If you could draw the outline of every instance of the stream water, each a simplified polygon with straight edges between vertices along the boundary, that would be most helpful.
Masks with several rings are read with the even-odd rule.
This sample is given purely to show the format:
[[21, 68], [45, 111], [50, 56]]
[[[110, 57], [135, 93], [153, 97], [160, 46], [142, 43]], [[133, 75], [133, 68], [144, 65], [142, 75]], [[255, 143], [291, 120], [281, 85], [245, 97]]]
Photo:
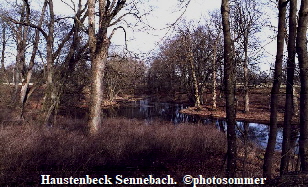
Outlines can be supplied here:
[[[123, 117], [133, 119], [145, 120], [145, 122], [156, 120], [162, 120], [171, 122], [175, 124], [186, 122], [197, 123], [201, 123], [205, 125], [214, 125], [222, 131], [226, 128], [226, 122], [223, 120], [204, 118], [197, 116], [180, 113], [182, 109], [189, 107], [189, 105], [185, 104], [179, 104], [158, 102], [154, 102], [149, 99], [142, 100], [125, 103], [119, 104], [121, 106], [104, 109], [104, 113], [105, 117]], [[265, 124], [255, 123], [248, 123], [237, 121], [237, 133], [240, 138], [246, 136], [250, 141], [255, 143], [262, 148], [266, 148], [268, 138], [269, 126]], [[282, 136], [282, 129], [279, 127], [278, 131], [276, 147], [277, 150], [281, 150]]]

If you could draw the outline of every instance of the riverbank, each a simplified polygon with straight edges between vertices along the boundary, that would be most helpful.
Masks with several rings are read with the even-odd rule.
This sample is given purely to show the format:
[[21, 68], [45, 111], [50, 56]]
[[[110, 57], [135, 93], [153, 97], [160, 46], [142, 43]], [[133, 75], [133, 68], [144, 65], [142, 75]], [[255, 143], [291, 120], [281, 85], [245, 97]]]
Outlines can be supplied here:
[[102, 105], [103, 108], [107, 108], [117, 106], [121, 105], [120, 104], [132, 102], [144, 99], [150, 97], [148, 96], [142, 95], [138, 96], [132, 95], [120, 95], [122, 96], [117, 96], [111, 100], [104, 99]]
[[[249, 104], [250, 112], [244, 112], [244, 97], [237, 95], [237, 109], [236, 120], [246, 122], [252, 123], [256, 123], [269, 124], [270, 122], [270, 88], [255, 88], [250, 91], [250, 106]], [[206, 102], [198, 109], [195, 107], [191, 107], [181, 110], [181, 113], [192, 115], [197, 115], [205, 118], [222, 119], [226, 119], [225, 105], [225, 101], [224, 97], [217, 97], [217, 108], [214, 110], [212, 106], [212, 99], [211, 101], [212, 95], [208, 94], [206, 97]], [[279, 95], [278, 104], [278, 108], [277, 121], [278, 125], [282, 125], [284, 120], [284, 113], [285, 95], [282, 89]], [[295, 125], [299, 124], [299, 116], [295, 115], [292, 120], [292, 124]]]
[[[211, 109], [211, 107], [209, 106], [204, 106], [204, 105], [200, 107], [202, 108], [197, 109], [196, 107], [191, 107], [181, 110], [181, 113], [192, 115], [196, 115], [201, 117], [203, 118], [220, 119], [224, 120], [226, 119], [226, 115], [225, 108], [220, 107], [215, 110]], [[251, 111], [246, 113], [244, 112], [237, 112], [236, 116], [236, 120], [239, 121], [251, 123], [255, 123], [268, 124], [270, 123], [270, 113], [269, 111], [265, 111], [257, 110], [252, 109]], [[278, 122], [276, 122], [280, 125], [284, 124], [283, 123], [283, 113], [278, 113], [277, 116]], [[295, 124], [296, 122], [294, 119], [293, 123]]]

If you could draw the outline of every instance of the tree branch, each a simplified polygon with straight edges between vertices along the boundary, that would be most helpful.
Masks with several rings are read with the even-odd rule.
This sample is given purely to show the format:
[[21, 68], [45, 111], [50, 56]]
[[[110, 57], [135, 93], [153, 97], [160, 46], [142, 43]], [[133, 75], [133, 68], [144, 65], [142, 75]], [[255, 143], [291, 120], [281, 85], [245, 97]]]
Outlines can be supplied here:
[[125, 37], [125, 47], [127, 50], [127, 34], [125, 28], [121, 26], [119, 26], [113, 29], [111, 34], [110, 35], [108, 39], [110, 40], [108, 41], [110, 41], [115, 33], [118, 29], [122, 29], [124, 31]]
[[15, 24], [27, 26], [37, 29], [41, 32], [43, 36], [47, 39], [48, 37], [47, 33], [40, 27], [31, 23], [28, 23], [17, 21], [9, 17], [4, 18], [11, 22]]

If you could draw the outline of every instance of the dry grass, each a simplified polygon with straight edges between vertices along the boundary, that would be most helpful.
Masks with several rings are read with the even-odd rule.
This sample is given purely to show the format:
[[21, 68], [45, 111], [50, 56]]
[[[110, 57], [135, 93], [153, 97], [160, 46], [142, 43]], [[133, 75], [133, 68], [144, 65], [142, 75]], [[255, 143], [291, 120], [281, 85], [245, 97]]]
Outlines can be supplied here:
[[225, 151], [226, 140], [225, 135], [219, 132], [215, 127], [189, 124], [183, 124], [177, 125], [162, 123], [144, 124], [144, 121], [121, 119], [106, 119], [100, 132], [94, 136], [90, 136], [86, 134], [87, 130], [85, 121], [79, 120], [61, 120], [57, 126], [51, 127], [42, 126], [33, 122], [21, 125], [6, 125], [1, 127], [0, 136], [0, 186], [8, 185], [13, 187], [17, 184], [21, 186], [38, 186], [41, 174], [50, 174], [55, 177], [75, 177], [87, 175], [100, 176], [105, 174], [112, 175], [120, 174], [137, 177], [153, 174], [157, 176], [164, 175], [171, 175], [180, 182], [182, 176], [189, 174], [193, 175], [216, 176], [223, 176], [224, 171], [223, 162]]

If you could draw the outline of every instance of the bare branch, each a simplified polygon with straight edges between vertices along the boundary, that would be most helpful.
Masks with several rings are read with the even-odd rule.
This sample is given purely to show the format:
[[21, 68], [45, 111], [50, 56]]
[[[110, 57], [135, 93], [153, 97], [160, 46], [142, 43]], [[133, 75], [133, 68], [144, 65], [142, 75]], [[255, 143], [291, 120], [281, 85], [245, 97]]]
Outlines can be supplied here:
[[43, 36], [47, 39], [48, 37], [47, 33], [40, 27], [31, 23], [27, 23], [14, 20], [13, 18], [8, 17], [4, 18], [11, 22], [15, 24], [27, 26], [37, 29], [41, 32]]
[[115, 33], [118, 29], [122, 29], [124, 31], [125, 37], [125, 47], [127, 50], [127, 34], [125, 28], [121, 26], [119, 26], [115, 28], [112, 30], [112, 32], [109, 37], [109, 41], [110, 41]]
[[112, 12], [111, 12], [109, 16], [111, 21], [112, 18], [113, 19], [124, 6], [126, 2], [126, 0], [118, 0], [116, 5]]
[[60, 1], [65, 4], [71, 8], [74, 12], [76, 12], [75, 5], [75, 3], [71, 0], [71, 1], [73, 5], [73, 7], [69, 4], [66, 2], [66, 0], [65, 1], [63, 0]]
[[126, 13], [121, 16], [111, 23], [110, 24], [109, 26], [112, 26], [116, 24], [121, 21], [122, 21], [123, 18], [128, 15], [133, 15], [135, 17], [139, 19], [140, 19], [142, 18], [135, 13], [129, 12], [127, 13]]

